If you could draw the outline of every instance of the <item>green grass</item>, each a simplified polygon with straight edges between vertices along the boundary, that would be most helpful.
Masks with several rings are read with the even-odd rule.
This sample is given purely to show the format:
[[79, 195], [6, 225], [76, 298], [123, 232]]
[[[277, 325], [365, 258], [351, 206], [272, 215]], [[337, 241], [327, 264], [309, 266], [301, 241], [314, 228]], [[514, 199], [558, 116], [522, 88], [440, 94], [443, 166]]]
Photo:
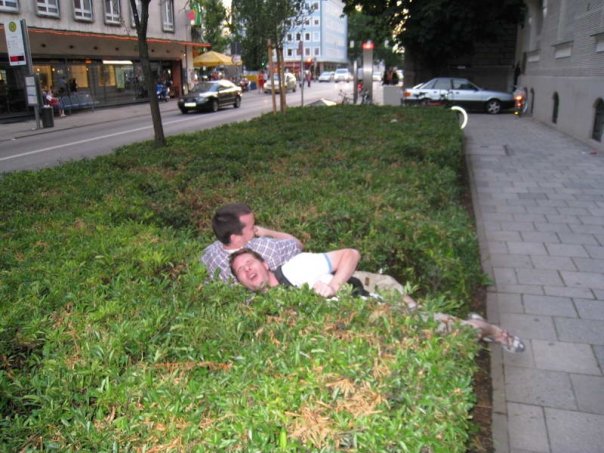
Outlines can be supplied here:
[[384, 305], [343, 296], [337, 302], [326, 301], [305, 290], [275, 290], [252, 299], [243, 289], [210, 282], [198, 259], [203, 248], [213, 240], [210, 225], [212, 212], [224, 202], [247, 201], [256, 209], [258, 223], [297, 235], [312, 252], [351, 246], [362, 251], [361, 270], [382, 270], [417, 287], [415, 295], [429, 308], [464, 314], [475, 287], [483, 282], [472, 223], [460, 200], [464, 196], [462, 138], [453, 118], [445, 110], [342, 106], [330, 108], [290, 109], [287, 115], [267, 115], [253, 121], [171, 138], [166, 148], [156, 149], [150, 142], [128, 146], [109, 156], [35, 172], [9, 174], [0, 179], [0, 425], [0, 443], [8, 450], [76, 451], [464, 451], [471, 433], [472, 381], [477, 344], [465, 329], [447, 337], [436, 334], [434, 323], [406, 314], [397, 299], [389, 298]]

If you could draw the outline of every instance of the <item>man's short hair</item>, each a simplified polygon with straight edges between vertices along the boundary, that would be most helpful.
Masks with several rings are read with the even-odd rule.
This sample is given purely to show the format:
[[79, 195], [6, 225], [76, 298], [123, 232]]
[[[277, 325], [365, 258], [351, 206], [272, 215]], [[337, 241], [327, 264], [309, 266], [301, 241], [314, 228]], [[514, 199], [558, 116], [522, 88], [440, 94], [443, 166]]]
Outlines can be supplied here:
[[264, 258], [260, 254], [253, 250], [246, 248], [242, 248], [230, 254], [229, 259], [230, 268], [232, 273], [234, 277], [238, 280], [233, 264], [236, 258], [240, 256], [245, 254], [249, 254], [261, 262], [265, 262]]
[[241, 223], [240, 218], [243, 215], [251, 214], [252, 212], [251, 208], [246, 204], [242, 203], [232, 203], [220, 207], [215, 213], [212, 220], [212, 227], [215, 234], [219, 241], [226, 245], [230, 244], [230, 236], [233, 234], [241, 234], [244, 225]]

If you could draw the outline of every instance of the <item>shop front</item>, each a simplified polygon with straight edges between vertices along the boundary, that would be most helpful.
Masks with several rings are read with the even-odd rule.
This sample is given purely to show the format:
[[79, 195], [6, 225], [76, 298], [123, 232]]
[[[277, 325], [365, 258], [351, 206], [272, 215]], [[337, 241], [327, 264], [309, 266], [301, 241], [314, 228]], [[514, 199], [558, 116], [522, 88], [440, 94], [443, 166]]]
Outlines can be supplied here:
[[[148, 101], [149, 97], [138, 52], [138, 45], [135, 37], [63, 31], [62, 32], [29, 28], [32, 52], [33, 72], [38, 75], [41, 90], [50, 91], [60, 99], [67, 114], [80, 109], [122, 105]], [[188, 64], [193, 47], [207, 47], [208, 44], [150, 38], [148, 42], [153, 83], [162, 82], [169, 86], [172, 97], [180, 95], [189, 82], [187, 78], [192, 66]], [[10, 66], [6, 47], [0, 42], [0, 122], [33, 116], [33, 109], [27, 105], [25, 85], [26, 66]]]

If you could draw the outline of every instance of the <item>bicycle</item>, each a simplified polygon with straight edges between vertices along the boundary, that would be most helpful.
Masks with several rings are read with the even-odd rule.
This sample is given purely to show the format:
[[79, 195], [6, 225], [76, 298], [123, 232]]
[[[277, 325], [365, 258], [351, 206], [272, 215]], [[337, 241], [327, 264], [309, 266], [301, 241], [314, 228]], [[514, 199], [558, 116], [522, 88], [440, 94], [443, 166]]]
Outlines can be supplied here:
[[521, 88], [515, 90], [513, 94], [515, 103], [514, 114], [519, 117], [526, 113], [528, 109], [527, 97], [527, 93], [525, 88]]
[[341, 89], [339, 91], [340, 102], [338, 103], [343, 104], [352, 104], [352, 101], [350, 97], [349, 93]]
[[368, 92], [369, 91], [364, 88], [362, 88], [359, 94], [361, 103], [363, 105], [370, 105], [372, 104], [372, 100]]
[[449, 90], [445, 93], [441, 94], [439, 99], [435, 100], [427, 96], [426, 93], [421, 92], [415, 95], [416, 100], [414, 104], [424, 106], [442, 106], [455, 112], [459, 125], [462, 130], [467, 126], [468, 120], [468, 113], [460, 106], [456, 105], [450, 100], [451, 90]]

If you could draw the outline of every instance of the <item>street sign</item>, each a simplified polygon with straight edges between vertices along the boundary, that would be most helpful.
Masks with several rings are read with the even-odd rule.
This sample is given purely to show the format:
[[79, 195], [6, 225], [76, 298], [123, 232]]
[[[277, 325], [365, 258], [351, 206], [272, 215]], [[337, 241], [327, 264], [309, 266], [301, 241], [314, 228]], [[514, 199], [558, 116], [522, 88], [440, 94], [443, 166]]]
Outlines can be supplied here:
[[26, 88], [27, 100], [29, 106], [35, 106], [39, 105], [38, 100], [38, 96], [35, 78], [34, 76], [26, 76], [25, 79]]
[[9, 62], [11, 66], [19, 66], [27, 64], [25, 47], [22, 29], [20, 20], [8, 20], [4, 25], [7, 47], [9, 58]]

